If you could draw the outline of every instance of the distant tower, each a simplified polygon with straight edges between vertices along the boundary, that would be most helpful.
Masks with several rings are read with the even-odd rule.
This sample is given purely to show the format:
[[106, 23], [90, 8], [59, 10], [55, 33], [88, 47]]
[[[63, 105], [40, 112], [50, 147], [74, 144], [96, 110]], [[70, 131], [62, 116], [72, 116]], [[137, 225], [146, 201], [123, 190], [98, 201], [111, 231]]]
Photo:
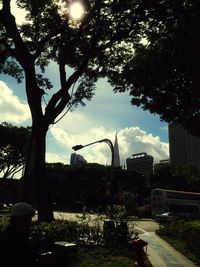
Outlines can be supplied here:
[[117, 133], [117, 131], [115, 135], [114, 150], [114, 162], [113, 163], [114, 167], [120, 167], [120, 162], [119, 149], [118, 144]]

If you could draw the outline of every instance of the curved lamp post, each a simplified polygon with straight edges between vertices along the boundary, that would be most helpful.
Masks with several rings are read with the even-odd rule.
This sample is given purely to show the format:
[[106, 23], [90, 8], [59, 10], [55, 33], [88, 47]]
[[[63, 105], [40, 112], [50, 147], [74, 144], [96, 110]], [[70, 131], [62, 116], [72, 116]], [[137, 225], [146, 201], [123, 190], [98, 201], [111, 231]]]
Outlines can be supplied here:
[[113, 191], [112, 193], [113, 187], [112, 189], [113, 180], [113, 176], [114, 160], [114, 147], [112, 142], [108, 139], [102, 139], [85, 145], [76, 145], [71, 148], [75, 151], [76, 151], [88, 146], [98, 143], [100, 143], [104, 142], [108, 144], [110, 148], [111, 152], [111, 174], [109, 188], [109, 215], [110, 219], [113, 219], [113, 210], [112, 195]]

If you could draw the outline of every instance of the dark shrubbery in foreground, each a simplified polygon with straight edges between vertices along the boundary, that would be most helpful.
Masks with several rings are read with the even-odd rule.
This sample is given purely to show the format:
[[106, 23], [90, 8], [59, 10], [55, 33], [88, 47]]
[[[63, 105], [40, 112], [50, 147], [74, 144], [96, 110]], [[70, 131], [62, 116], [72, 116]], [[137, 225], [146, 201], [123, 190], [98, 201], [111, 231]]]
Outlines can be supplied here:
[[[116, 267], [131, 267], [135, 266], [135, 254], [132, 248], [128, 247], [130, 246], [124, 247], [116, 246], [111, 248], [103, 243], [103, 236], [100, 230], [98, 222], [94, 227], [90, 227], [87, 222], [77, 222], [58, 220], [51, 223], [41, 223], [33, 222], [30, 235], [31, 243], [36, 254], [39, 253], [44, 253], [50, 251], [52, 251], [54, 242], [58, 241], [62, 241], [73, 242], [78, 244], [78, 250], [76, 259], [72, 263], [71, 267], [105, 267], [109, 266]], [[8, 222], [8, 218], [2, 217], [0, 220], [0, 232], [7, 226]], [[147, 267], [151, 266], [147, 258]]]
[[159, 230], [158, 233], [160, 235], [170, 243], [178, 250], [181, 252], [194, 262], [198, 264], [200, 264], [200, 258], [199, 260], [200, 250], [200, 220], [192, 221], [186, 221], [182, 220], [184, 221], [175, 221], [167, 223], [161, 225]]

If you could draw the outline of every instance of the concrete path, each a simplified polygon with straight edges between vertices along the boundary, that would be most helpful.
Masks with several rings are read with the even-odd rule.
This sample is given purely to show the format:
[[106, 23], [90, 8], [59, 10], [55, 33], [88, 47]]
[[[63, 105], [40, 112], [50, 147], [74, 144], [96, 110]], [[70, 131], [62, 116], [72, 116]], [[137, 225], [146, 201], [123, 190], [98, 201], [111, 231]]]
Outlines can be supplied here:
[[153, 232], [146, 232], [141, 229], [138, 229], [140, 234], [139, 235], [142, 239], [148, 242], [147, 252], [149, 260], [153, 266], [154, 267], [196, 267], [198, 266], [194, 264], [182, 254], [176, 250], [169, 244]]

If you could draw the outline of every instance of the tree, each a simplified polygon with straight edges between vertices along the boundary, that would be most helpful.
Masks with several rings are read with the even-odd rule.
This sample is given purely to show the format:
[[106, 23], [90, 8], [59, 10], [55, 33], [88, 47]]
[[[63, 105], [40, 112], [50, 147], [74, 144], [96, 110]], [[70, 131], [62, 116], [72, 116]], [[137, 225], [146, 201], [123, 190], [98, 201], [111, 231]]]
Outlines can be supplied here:
[[167, 122], [174, 122], [180, 124], [194, 135], [200, 136], [200, 93], [199, 89], [200, 85], [200, 72], [199, 68], [200, 56], [200, 28], [196, 26], [200, 24], [200, 2], [192, 0], [182, 1], [155, 0], [157, 1], [149, 1], [148, 11], [145, 15], [149, 18], [148, 23], [144, 24], [143, 35], [145, 41], [137, 46], [131, 60], [128, 61], [126, 67], [122, 70], [121, 75], [111, 77], [113, 85], [117, 85], [114, 91], [120, 91], [129, 90], [132, 97], [132, 105], [141, 106], [144, 110], [148, 110], [153, 113], [159, 114], [161, 119]]
[[[62, 1], [45, 0], [41, 1], [27, 0], [17, 0], [18, 7], [27, 10], [26, 21], [22, 26], [16, 24], [15, 17], [11, 14], [10, 5], [10, 0], [2, 0], [2, 8], [0, 12], [0, 21], [1, 43], [0, 49], [1, 57], [1, 72], [6, 73], [16, 78], [20, 81], [24, 75], [25, 80], [27, 97], [32, 119], [32, 129], [23, 182], [22, 200], [31, 201], [36, 197], [39, 220], [48, 221], [53, 219], [52, 205], [45, 168], [45, 141], [48, 128], [63, 116], [67, 109], [84, 103], [84, 99], [90, 100], [94, 93], [95, 83], [99, 77], [106, 77], [110, 73], [118, 74], [123, 66], [132, 55], [134, 46], [140, 41], [140, 33], [146, 18], [146, 0], [117, 0], [113, 1], [103, 0], [83, 0], [85, 14], [81, 21], [75, 21], [69, 15], [69, 6], [72, 1]], [[60, 88], [56, 90], [45, 76], [45, 71], [50, 61], [56, 62], [60, 77]], [[52, 95], [47, 102], [45, 108], [42, 107], [44, 97], [52, 88]], [[62, 8], [57, 4], [63, 2]]]
[[176, 190], [191, 191], [198, 192], [200, 189], [200, 172], [195, 166], [189, 165], [183, 165], [175, 166], [168, 164], [156, 164], [155, 168], [154, 173], [151, 177], [150, 181], [151, 189], [156, 188], [160, 188]]
[[9, 178], [13, 178], [16, 173], [22, 170], [25, 160], [25, 156], [27, 147], [28, 137], [30, 134], [30, 127], [17, 127], [10, 124], [4, 122], [4, 123], [0, 124], [0, 134], [1, 138], [0, 143], [0, 172], [3, 176], [1, 177], [4, 179]]
[[102, 208], [106, 207], [107, 203], [105, 203], [106, 197], [106, 186], [109, 180], [110, 176], [110, 168], [102, 165], [93, 163], [85, 164], [78, 166], [72, 166], [66, 165], [59, 163], [54, 163], [50, 164], [47, 164], [47, 174], [51, 181], [53, 192], [53, 200], [56, 206], [55, 207], [59, 209], [70, 210], [81, 212], [83, 205], [87, 205], [87, 209], [96, 209], [101, 206]]

